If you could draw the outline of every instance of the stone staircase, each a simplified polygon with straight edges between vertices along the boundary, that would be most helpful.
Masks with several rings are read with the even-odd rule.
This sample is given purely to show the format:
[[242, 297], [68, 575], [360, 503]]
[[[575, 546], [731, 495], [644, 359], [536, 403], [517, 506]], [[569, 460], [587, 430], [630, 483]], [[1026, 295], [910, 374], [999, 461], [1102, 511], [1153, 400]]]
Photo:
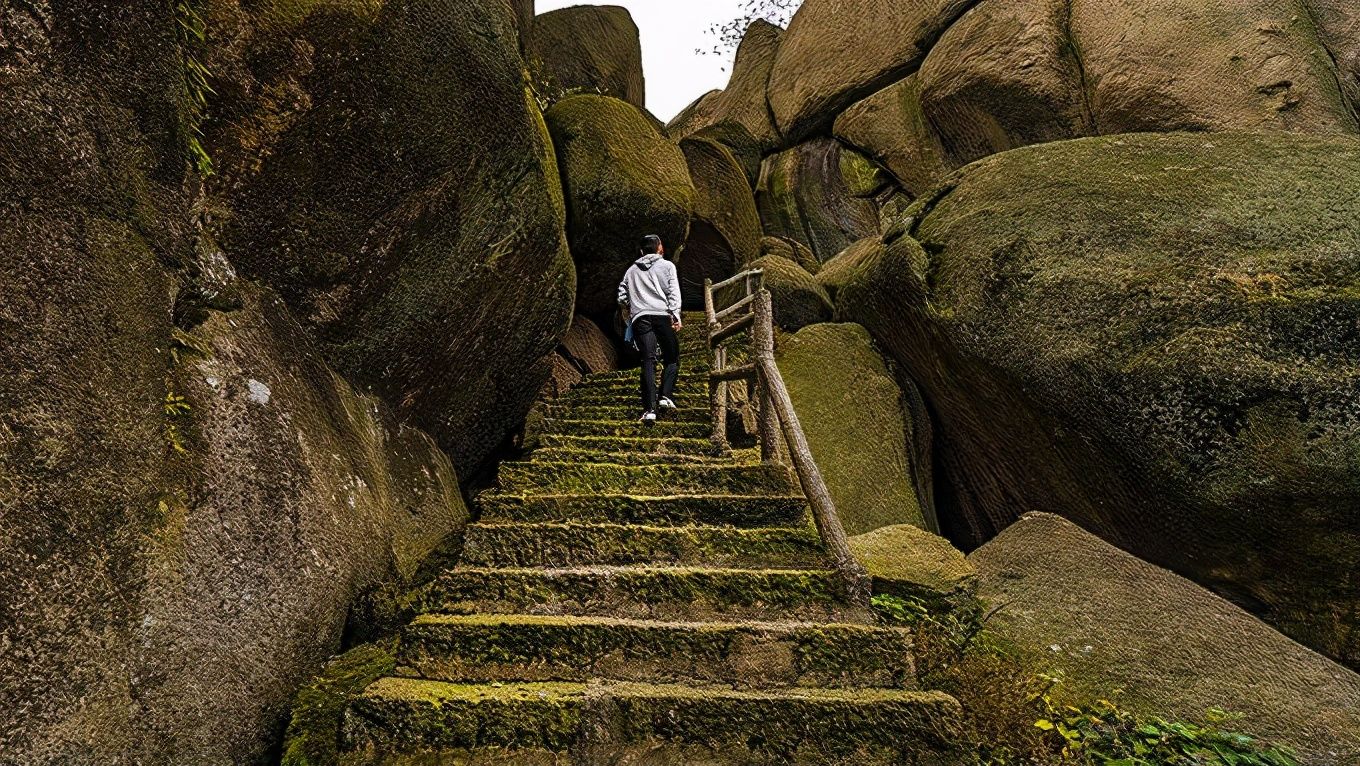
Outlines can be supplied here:
[[497, 489], [479, 497], [480, 521], [468, 528], [462, 560], [414, 596], [417, 617], [403, 630], [395, 676], [379, 679], [349, 704], [342, 727], [343, 762], [354, 764], [931, 764], [959, 764], [959, 704], [945, 694], [917, 690], [910, 632], [876, 625], [869, 611], [850, 603], [808, 518], [806, 502], [783, 467], [761, 465], [756, 450], [718, 454], [710, 443], [701, 317], [690, 317], [683, 341], [685, 363], [676, 398], [682, 409], [650, 428], [637, 424], [637, 371], [593, 375], [548, 409], [539, 446], [524, 462], [503, 464]]

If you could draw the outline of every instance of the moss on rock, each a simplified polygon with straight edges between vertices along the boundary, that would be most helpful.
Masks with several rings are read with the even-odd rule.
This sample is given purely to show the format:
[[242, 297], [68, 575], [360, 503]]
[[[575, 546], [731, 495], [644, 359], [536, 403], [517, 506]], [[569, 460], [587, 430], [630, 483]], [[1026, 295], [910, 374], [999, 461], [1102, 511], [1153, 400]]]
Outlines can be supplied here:
[[780, 338], [777, 361], [813, 453], [848, 533], [854, 535], [891, 525], [910, 524], [923, 528], [927, 523], [912, 479], [916, 474], [911, 451], [913, 425], [903, 407], [903, 393], [865, 328], [851, 324], [819, 324]]
[[1354, 619], [1360, 528], [1342, 510], [1360, 504], [1356, 411], [1359, 307], [1354, 253], [1360, 209], [1360, 150], [1353, 140], [1275, 135], [1143, 135], [1072, 141], [1014, 150], [968, 166], [936, 198], [922, 202], [914, 231], [869, 257], [837, 295], [841, 316], [862, 322], [921, 385], [935, 415], [948, 505], [958, 539], [983, 542], [1026, 509], [1051, 507], [1124, 547], [1236, 598], [1295, 639], [1354, 664], [1358, 660]]
[[882, 528], [852, 537], [850, 541], [851, 550], [868, 571], [873, 581], [874, 592], [906, 599], [916, 599], [933, 612], [972, 608], [977, 588], [977, 573], [964, 554], [943, 538], [909, 524], [901, 524]]
[[609, 312], [615, 306], [618, 282], [637, 254], [637, 241], [645, 234], [658, 234], [668, 247], [673, 261], [680, 259], [695, 204], [695, 193], [684, 156], [679, 147], [662, 136], [637, 108], [619, 99], [590, 95], [570, 96], [552, 107], [545, 116], [556, 147], [568, 203], [571, 250], [577, 265], [577, 311], [588, 314]]
[[764, 161], [756, 191], [757, 206], [765, 235], [800, 241], [813, 252], [818, 262], [824, 262], [858, 239], [879, 232], [878, 208], [872, 200], [859, 198], [850, 187], [840, 165], [847, 148], [832, 138], [820, 138], [768, 157]]
[[740, 266], [758, 258], [761, 227], [753, 193], [739, 162], [727, 147], [712, 138], [690, 137], [680, 141], [697, 192], [694, 217], [679, 269], [683, 297], [686, 308], [699, 309], [703, 307], [703, 290], [705, 278], [719, 282], [733, 275]]
[[645, 109], [645, 85], [639, 31], [628, 10], [622, 7], [582, 5], [559, 9], [536, 16], [528, 28], [526, 54], [535, 86], [546, 100], [555, 102], [569, 95], [589, 93], [613, 97]]
[[395, 671], [397, 641], [389, 641], [362, 645], [328, 662], [317, 677], [298, 692], [292, 703], [291, 719], [285, 737], [282, 766], [335, 766], [339, 763], [342, 725], [345, 712], [351, 701], [359, 697], [368, 686]]
[[786, 331], [796, 331], [806, 326], [827, 321], [831, 318], [834, 310], [827, 294], [814, 277], [797, 264], [784, 258], [776, 256], [765, 256], [749, 264], [750, 268], [763, 270], [764, 274], [764, 287], [771, 292], [776, 325]]

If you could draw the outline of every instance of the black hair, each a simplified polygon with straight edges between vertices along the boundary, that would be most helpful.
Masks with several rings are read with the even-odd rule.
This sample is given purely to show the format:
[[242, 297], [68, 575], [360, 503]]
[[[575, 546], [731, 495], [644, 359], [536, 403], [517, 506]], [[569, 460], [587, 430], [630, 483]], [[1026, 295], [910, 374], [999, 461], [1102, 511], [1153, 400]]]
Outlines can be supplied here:
[[656, 235], [647, 235], [641, 238], [639, 247], [642, 254], [646, 255], [658, 253], [662, 245], [662, 241], [660, 237]]

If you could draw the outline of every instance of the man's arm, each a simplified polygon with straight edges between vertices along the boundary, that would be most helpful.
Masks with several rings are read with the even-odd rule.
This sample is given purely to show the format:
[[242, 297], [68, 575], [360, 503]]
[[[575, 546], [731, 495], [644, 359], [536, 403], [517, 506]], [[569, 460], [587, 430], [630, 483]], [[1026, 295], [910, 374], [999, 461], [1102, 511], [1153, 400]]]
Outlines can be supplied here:
[[628, 288], [626, 274], [625, 277], [619, 284], [617, 296], [617, 302], [620, 308], [623, 308], [628, 306], [630, 302], [629, 292]]
[[672, 319], [673, 328], [679, 330], [683, 325], [681, 317], [682, 303], [682, 295], [678, 278], [678, 268], [671, 264], [667, 282], [667, 307]]

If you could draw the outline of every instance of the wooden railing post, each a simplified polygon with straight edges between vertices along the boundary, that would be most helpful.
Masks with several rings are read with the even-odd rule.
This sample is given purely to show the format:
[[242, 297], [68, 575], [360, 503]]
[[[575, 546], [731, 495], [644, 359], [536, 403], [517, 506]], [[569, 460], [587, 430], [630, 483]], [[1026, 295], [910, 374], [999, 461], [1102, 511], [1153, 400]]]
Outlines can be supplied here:
[[[767, 464], [780, 464], [778, 413], [771, 399], [769, 386], [763, 374], [757, 374], [754, 402], [758, 409], [758, 434], [761, 447], [762, 461]], [[769, 293], [762, 288], [755, 296], [754, 308], [755, 318], [752, 341], [754, 360], [758, 371], [767, 358], [773, 364], [775, 352], [772, 303]]]
[[793, 465], [805, 495], [808, 499], [819, 534], [829, 549], [837, 569], [845, 580], [848, 594], [853, 602], [868, 605], [872, 587], [867, 571], [855, 558], [849, 547], [847, 534], [836, 512], [833, 500], [812, 454], [774, 357], [772, 318], [772, 301], [769, 292], [762, 289], [756, 302], [757, 327], [756, 338], [756, 363], [759, 373], [760, 385], [773, 410], [768, 416], [762, 411], [762, 440], [764, 449], [766, 421], [776, 421], [781, 425]]
[[712, 355], [712, 368], [709, 383], [711, 418], [713, 426], [711, 440], [718, 450], [725, 452], [729, 449], [727, 434], [728, 381], [715, 379], [713, 375], [724, 371], [726, 367], [726, 349], [720, 342], [714, 343], [714, 337], [720, 327], [714, 305], [712, 279], [706, 279], [704, 295], [707, 330], [709, 334], [709, 344]]

